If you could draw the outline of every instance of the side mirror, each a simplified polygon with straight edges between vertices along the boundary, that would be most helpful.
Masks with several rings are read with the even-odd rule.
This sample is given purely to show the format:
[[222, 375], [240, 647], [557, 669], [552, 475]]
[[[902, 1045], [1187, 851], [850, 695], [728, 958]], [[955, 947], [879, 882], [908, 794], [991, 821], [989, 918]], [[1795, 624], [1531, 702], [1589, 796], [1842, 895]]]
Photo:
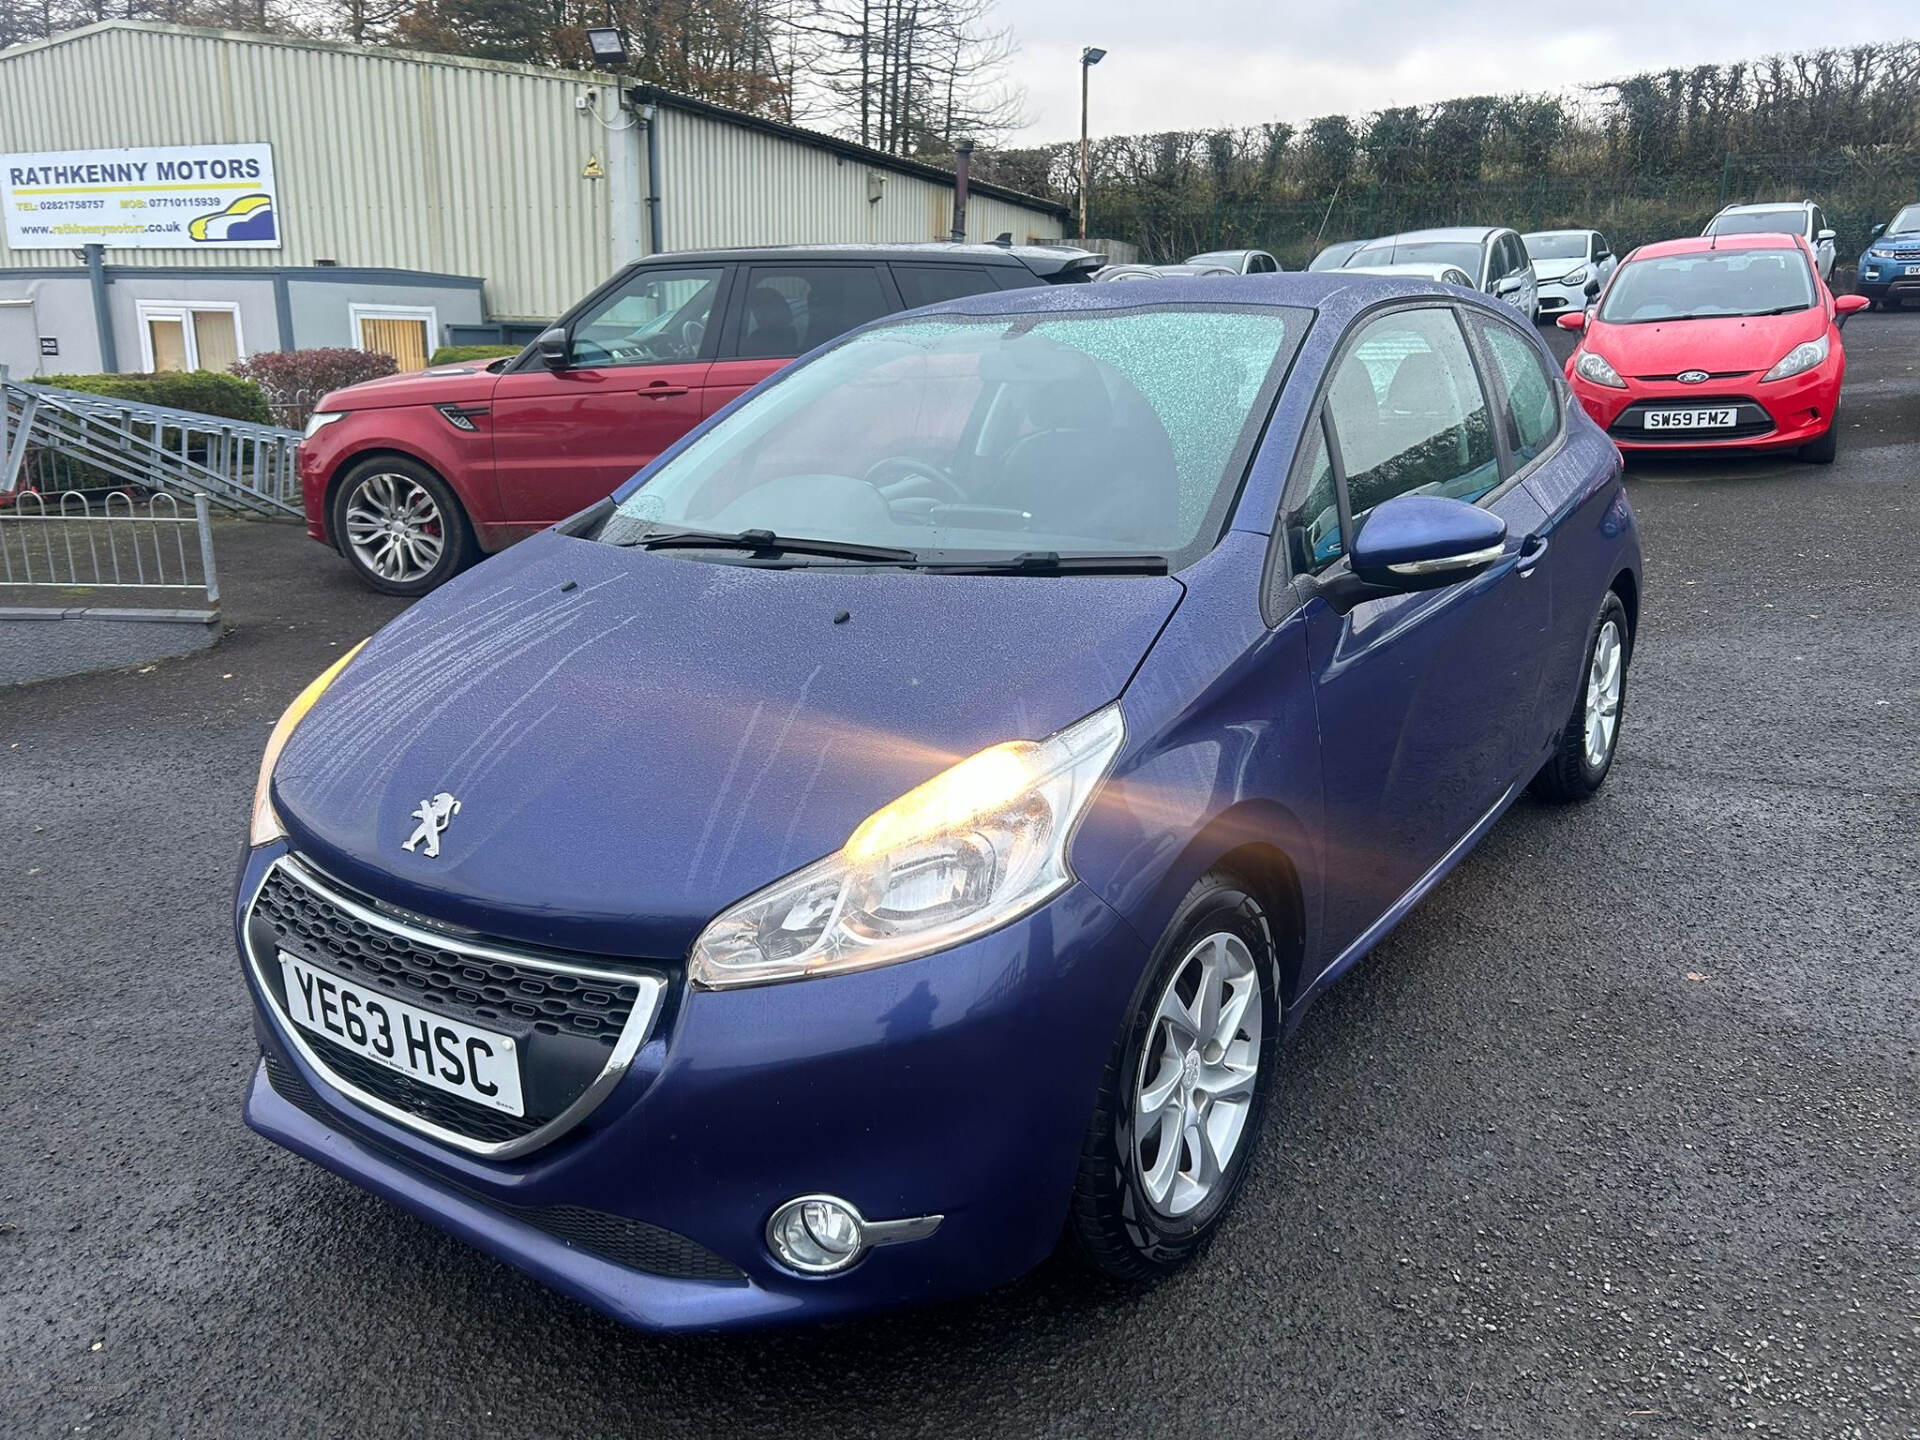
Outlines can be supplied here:
[[1603, 249], [1595, 255], [1593, 263], [1604, 263], [1613, 258], [1611, 251]]
[[570, 367], [570, 338], [565, 328], [555, 327], [541, 332], [535, 342], [537, 354], [544, 365], [551, 370], [561, 371]]
[[1870, 239], [1878, 238], [1887, 228], [1885, 224], [1877, 224], [1870, 230]]
[[1849, 294], [1836, 297], [1834, 303], [1836, 314], [1836, 326], [1843, 326], [1848, 317], [1868, 308], [1872, 302], [1867, 296], [1856, 294]]
[[1600, 282], [1596, 279], [1591, 279], [1584, 288], [1584, 293], [1589, 300], [1591, 300], [1598, 295], [1600, 288]]
[[1494, 513], [1454, 498], [1408, 494], [1394, 497], [1376, 506], [1364, 520], [1351, 548], [1350, 567], [1355, 577], [1370, 587], [1395, 592], [1440, 588], [1479, 573], [1502, 557], [1507, 530], [1505, 521]]
[[1824, 243], [1833, 241], [1836, 237], [1836, 232], [1831, 229], [1823, 229], [1817, 232], [1816, 239], [1816, 243]]
[[1586, 312], [1568, 312], [1560, 315], [1555, 323], [1562, 329], [1573, 332], [1583, 331], [1587, 328], [1588, 318]]

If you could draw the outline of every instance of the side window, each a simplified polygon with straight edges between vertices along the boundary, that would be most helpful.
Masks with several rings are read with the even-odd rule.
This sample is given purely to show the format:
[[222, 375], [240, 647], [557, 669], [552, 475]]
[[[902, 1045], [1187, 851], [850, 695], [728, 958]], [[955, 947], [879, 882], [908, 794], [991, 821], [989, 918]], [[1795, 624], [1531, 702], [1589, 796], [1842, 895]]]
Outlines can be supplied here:
[[1314, 420], [1302, 463], [1309, 478], [1304, 494], [1286, 519], [1292, 567], [1296, 573], [1313, 573], [1325, 568], [1344, 553], [1333, 473], [1327, 449], [1323, 422]]
[[996, 292], [999, 287], [991, 270], [981, 266], [957, 265], [896, 265], [893, 272], [905, 306], [912, 308], [977, 294]]
[[1342, 360], [1329, 389], [1327, 403], [1356, 530], [1374, 505], [1404, 493], [1432, 494], [1476, 502], [1501, 482], [1488, 407], [1458, 322], [1450, 309], [1417, 309], [1390, 313], [1368, 324]]
[[1561, 421], [1561, 404], [1559, 388], [1533, 345], [1513, 329], [1496, 321], [1476, 317], [1475, 323], [1485, 341], [1506, 391], [1509, 441], [1516, 463], [1524, 465], [1543, 453], [1557, 436]]
[[787, 358], [799, 355], [860, 325], [894, 310], [877, 268], [863, 265], [803, 264], [753, 266], [748, 275], [735, 352], [742, 358]]
[[717, 267], [645, 270], [634, 273], [618, 290], [572, 324], [570, 364], [580, 369], [693, 361], [701, 355], [723, 271]]
[[1253, 255], [1249, 273], [1273, 273], [1277, 268], [1276, 262], [1269, 256], [1263, 253]]
[[1529, 264], [1522, 243], [1514, 236], [1510, 234], [1504, 238], [1509, 254], [1509, 273], [1518, 273], [1526, 269]]
[[1603, 236], [1598, 232], [1591, 232], [1589, 239], [1589, 261], [1598, 262], [1607, 253]]

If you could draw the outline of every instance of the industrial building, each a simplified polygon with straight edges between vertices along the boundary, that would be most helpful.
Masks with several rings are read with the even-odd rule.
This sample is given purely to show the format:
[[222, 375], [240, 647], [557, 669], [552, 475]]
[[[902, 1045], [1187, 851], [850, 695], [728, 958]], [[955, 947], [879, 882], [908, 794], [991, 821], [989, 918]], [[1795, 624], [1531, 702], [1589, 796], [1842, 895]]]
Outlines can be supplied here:
[[[623, 265], [663, 250], [771, 244], [925, 241], [950, 236], [956, 191], [953, 172], [617, 78], [425, 53], [113, 20], [0, 52], [0, 361], [14, 375], [185, 367], [218, 369], [258, 351], [344, 345], [383, 350], [416, 369], [437, 344], [525, 338]], [[972, 184], [966, 209], [967, 238], [1045, 243], [1064, 235], [1065, 207], [997, 187]]]

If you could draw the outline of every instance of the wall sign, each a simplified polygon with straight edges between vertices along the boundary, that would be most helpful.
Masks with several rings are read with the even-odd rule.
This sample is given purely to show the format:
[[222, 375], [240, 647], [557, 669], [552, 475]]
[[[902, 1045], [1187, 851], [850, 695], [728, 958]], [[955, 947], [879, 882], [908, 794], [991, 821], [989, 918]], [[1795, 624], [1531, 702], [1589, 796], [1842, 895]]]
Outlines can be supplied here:
[[266, 143], [0, 154], [0, 203], [9, 247], [19, 250], [71, 249], [92, 243], [112, 248], [171, 249], [278, 249], [282, 244], [271, 149]]
[[57, 357], [59, 353], [59, 342], [57, 337], [51, 336], [38, 336], [40, 355], [44, 357]]

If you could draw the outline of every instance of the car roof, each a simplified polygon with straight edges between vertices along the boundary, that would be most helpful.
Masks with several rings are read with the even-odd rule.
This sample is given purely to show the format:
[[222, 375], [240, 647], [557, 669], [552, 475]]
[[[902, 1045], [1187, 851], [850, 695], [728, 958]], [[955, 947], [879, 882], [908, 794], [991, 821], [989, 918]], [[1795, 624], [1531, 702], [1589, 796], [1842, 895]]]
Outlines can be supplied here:
[[1732, 235], [1687, 237], [1653, 243], [1638, 247], [1630, 258], [1657, 258], [1720, 251], [1731, 253], [1748, 250], [1786, 249], [1802, 250], [1802, 242], [1798, 236], [1774, 232], [1752, 232]]
[[827, 260], [874, 260], [899, 259], [940, 262], [999, 263], [1036, 261], [1055, 265], [1094, 253], [1072, 245], [1013, 245], [926, 241], [846, 244], [809, 244], [666, 251], [650, 255], [636, 263], [643, 265], [670, 262], [732, 261], [795, 258]]
[[1532, 231], [1522, 233], [1523, 241], [1527, 239], [1558, 236], [1584, 235], [1589, 236], [1600, 232], [1592, 228], [1573, 227]]
[[1758, 202], [1726, 205], [1718, 214], [1750, 213], [1780, 210], [1810, 210], [1816, 202], [1802, 201]]
[[1390, 243], [1423, 242], [1430, 241], [1480, 243], [1492, 236], [1504, 232], [1509, 227], [1477, 226], [1458, 226], [1425, 229], [1377, 237], [1363, 243], [1363, 249]]

